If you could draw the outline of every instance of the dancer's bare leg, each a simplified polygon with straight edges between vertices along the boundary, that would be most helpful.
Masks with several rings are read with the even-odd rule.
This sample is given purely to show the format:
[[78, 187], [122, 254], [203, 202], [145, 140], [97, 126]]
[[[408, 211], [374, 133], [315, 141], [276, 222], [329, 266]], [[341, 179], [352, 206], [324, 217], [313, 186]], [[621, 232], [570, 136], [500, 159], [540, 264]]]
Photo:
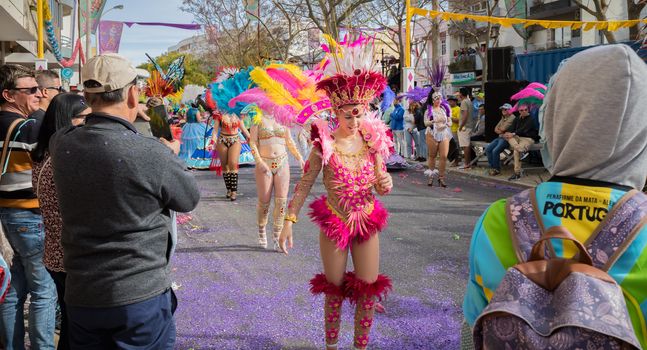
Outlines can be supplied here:
[[341, 317], [341, 306], [344, 299], [342, 285], [344, 279], [348, 257], [348, 249], [339, 250], [335, 243], [328, 238], [323, 232], [320, 232], [320, 251], [325, 277], [327, 282], [337, 287], [338, 293], [325, 293], [324, 315], [327, 349], [337, 349], [337, 341], [340, 329]]
[[216, 142], [216, 150], [218, 153], [223, 170], [223, 178], [226, 186], [227, 192], [227, 198], [229, 198], [231, 194], [230, 183], [230, 173], [227, 162], [228, 160], [228, 147], [220, 142]]
[[428, 183], [429, 187], [433, 185], [434, 175], [434, 171], [436, 168], [436, 158], [438, 151], [439, 146], [437, 141], [431, 136], [431, 133], [428, 133], [426, 137], [426, 141], [428, 149], [428, 165], [430, 172]]
[[358, 293], [356, 302], [354, 343], [355, 349], [365, 349], [368, 345], [370, 330], [373, 323], [376, 299], [375, 295], [364, 294], [360, 294], [357, 289], [361, 289], [359, 285], [363, 287], [377, 282], [379, 270], [379, 236], [376, 234], [366, 241], [360, 243], [354, 241], [351, 248], [352, 259], [355, 271], [356, 290], [353, 292]]
[[286, 161], [282, 168], [273, 176], [274, 197], [275, 205], [273, 215], [273, 235], [274, 249], [280, 252], [280, 248], [278, 244], [278, 240], [283, 226], [287, 208], [287, 196], [289, 191], [290, 173], [289, 165]]
[[231, 201], [235, 200], [238, 187], [238, 167], [240, 151], [242, 146], [240, 142], [236, 142], [229, 147], [228, 152], [227, 162], [229, 171], [232, 175], [231, 175]]
[[446, 187], [445, 178], [446, 169], [448, 152], [449, 152], [449, 146], [450, 140], [446, 139], [438, 143], [439, 165], [439, 183], [442, 187]]
[[269, 215], [269, 210], [271, 203], [271, 199], [273, 184], [271, 173], [269, 175], [265, 173], [257, 166], [255, 169], [255, 175], [258, 199], [257, 208], [257, 220], [259, 232], [259, 236], [258, 241], [259, 245], [266, 249], [267, 246], [266, 227]]

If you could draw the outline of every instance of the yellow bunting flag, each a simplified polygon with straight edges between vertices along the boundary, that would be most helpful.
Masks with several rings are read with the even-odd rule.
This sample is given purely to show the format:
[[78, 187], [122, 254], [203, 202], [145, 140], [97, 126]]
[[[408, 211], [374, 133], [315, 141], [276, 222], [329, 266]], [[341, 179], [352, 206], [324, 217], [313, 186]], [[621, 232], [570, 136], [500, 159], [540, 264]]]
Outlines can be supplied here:
[[647, 19], [616, 21], [571, 21], [549, 20], [537, 20], [518, 18], [512, 18], [474, 15], [470, 14], [436, 11], [417, 8], [409, 8], [409, 15], [418, 15], [426, 17], [435, 18], [439, 17], [446, 21], [457, 21], [472, 20], [478, 22], [487, 22], [500, 25], [506, 27], [510, 27], [513, 25], [522, 25], [526, 28], [535, 25], [551, 29], [569, 27], [573, 29], [578, 29], [582, 28], [586, 31], [593, 29], [602, 30], [615, 31], [621, 28], [627, 28], [638, 25], [643, 24], [647, 25]]

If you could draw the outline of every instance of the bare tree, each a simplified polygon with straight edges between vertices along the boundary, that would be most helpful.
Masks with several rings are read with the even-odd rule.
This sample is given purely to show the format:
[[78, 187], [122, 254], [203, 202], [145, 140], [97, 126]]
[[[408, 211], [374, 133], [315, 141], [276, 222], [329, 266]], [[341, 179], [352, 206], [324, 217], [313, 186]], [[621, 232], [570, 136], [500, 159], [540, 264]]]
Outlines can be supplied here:
[[[599, 21], [607, 21], [606, 13], [610, 3], [610, 0], [593, 0], [587, 1], [587, 4], [585, 4], [580, 0], [573, 0], [574, 3], [580, 8], [593, 16]], [[603, 35], [604, 35], [609, 43], [616, 43], [616, 41], [614, 33], [607, 30], [602, 30]], [[593, 3], [593, 7], [589, 7], [591, 2]], [[627, 3], [631, 2], [631, 0], [627, 0]]]
[[211, 50], [211, 56], [215, 64], [238, 67], [258, 64], [265, 60], [276, 60], [287, 61], [291, 60], [291, 49], [300, 38], [307, 34], [307, 29], [315, 27], [309, 21], [305, 21], [298, 4], [275, 0], [263, 1], [260, 8], [260, 16], [246, 13], [242, 1], [232, 0], [183, 0], [182, 10], [194, 15], [197, 21], [205, 26]]
[[[363, 7], [364, 16], [367, 22], [383, 31], [386, 35], [379, 37], [384, 44], [399, 55], [400, 64], [401, 68], [405, 66], [405, 45], [406, 41], [404, 29], [407, 17], [405, 1], [399, 0], [375, 0]], [[423, 7], [436, 0], [420, 0], [416, 7]]]
[[[642, 11], [647, 5], [647, 0], [626, 0], [628, 12], [628, 20], [635, 20], [640, 19], [640, 15]], [[632, 26], [630, 29], [630, 40], [638, 40], [640, 37], [640, 32], [641, 28], [638, 26]]]
[[329, 34], [335, 39], [339, 39], [339, 30], [345, 23], [358, 25], [358, 21], [353, 21], [353, 16], [358, 15], [357, 11], [364, 5], [372, 2], [374, 0], [303, 0], [305, 4], [305, 12], [309, 18], [321, 32]]

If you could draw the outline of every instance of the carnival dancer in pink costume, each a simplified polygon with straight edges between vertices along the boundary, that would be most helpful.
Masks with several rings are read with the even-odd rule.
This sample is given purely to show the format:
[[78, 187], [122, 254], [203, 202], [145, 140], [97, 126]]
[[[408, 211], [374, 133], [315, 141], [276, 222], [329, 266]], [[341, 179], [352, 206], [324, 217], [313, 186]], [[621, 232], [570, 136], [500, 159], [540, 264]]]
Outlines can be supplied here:
[[[386, 226], [388, 213], [373, 193], [373, 188], [380, 196], [389, 193], [392, 187], [392, 178], [386, 171], [383, 159], [388, 156], [392, 142], [386, 135], [386, 127], [368, 107], [368, 103], [385, 88], [386, 80], [380, 73], [373, 71], [372, 58], [372, 48], [368, 40], [361, 38], [353, 44], [336, 44], [330, 38], [332, 52], [328, 53], [329, 61], [325, 71], [326, 77], [317, 84], [318, 88], [326, 92], [332, 105], [334, 117], [330, 122], [320, 119], [313, 122], [310, 132], [314, 147], [305, 166], [303, 177], [296, 187], [279, 241], [283, 251], [287, 254], [292, 245], [292, 227], [319, 173], [323, 169], [323, 181], [328, 194], [311, 202], [309, 215], [320, 228], [320, 249], [324, 272], [315, 276], [310, 282], [312, 294], [325, 294], [324, 317], [326, 349], [337, 349], [341, 318], [341, 306], [344, 298], [356, 305], [355, 320], [354, 349], [363, 349], [367, 347], [376, 303], [391, 289], [391, 282], [388, 277], [379, 273], [379, 232]], [[349, 248], [353, 259], [354, 272], [346, 272]]]

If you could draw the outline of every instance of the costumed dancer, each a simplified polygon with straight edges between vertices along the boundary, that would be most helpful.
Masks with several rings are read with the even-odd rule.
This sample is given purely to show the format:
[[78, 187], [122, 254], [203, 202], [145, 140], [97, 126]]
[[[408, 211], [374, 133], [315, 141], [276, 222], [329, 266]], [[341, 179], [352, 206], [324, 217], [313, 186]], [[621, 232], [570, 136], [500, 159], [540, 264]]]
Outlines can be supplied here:
[[228, 106], [229, 101], [243, 92], [252, 84], [249, 78], [249, 70], [244, 70], [237, 73], [232, 77], [219, 83], [217, 82], [213, 84], [207, 93], [207, 99], [215, 101], [220, 112], [214, 115], [215, 124], [212, 136], [223, 171], [223, 176], [227, 191], [227, 196], [232, 202], [236, 200], [238, 188], [238, 171], [239, 159], [242, 145], [239, 132], [242, 132], [245, 137], [249, 140], [249, 133], [243, 124], [239, 116], [246, 104], [236, 103], [233, 108]]
[[[426, 135], [426, 142], [428, 146], [428, 170], [424, 173], [429, 177], [428, 186], [433, 186], [434, 177], [438, 176], [438, 182], [441, 187], [448, 187], [445, 181], [446, 167], [450, 141], [453, 137], [451, 131], [451, 113], [449, 107], [442, 99], [442, 95], [432, 90], [431, 95], [432, 103], [426, 112], [425, 121], [425, 126], [427, 126]], [[436, 156], [439, 156], [439, 170], [436, 169]]]
[[186, 113], [186, 124], [182, 127], [181, 142], [181, 147], [178, 156], [183, 159], [189, 168], [200, 169], [208, 169], [211, 163], [212, 157], [211, 153], [208, 149], [212, 136], [213, 128], [207, 124], [199, 110], [196, 103], [192, 103]]
[[[320, 228], [320, 249], [324, 272], [315, 276], [310, 282], [312, 293], [325, 295], [324, 315], [326, 349], [337, 349], [341, 318], [342, 303], [345, 299], [356, 305], [355, 316], [354, 349], [365, 349], [369, 342], [369, 336], [376, 304], [391, 288], [391, 282], [388, 277], [379, 273], [379, 232], [386, 226], [388, 213], [373, 193], [373, 188], [380, 196], [389, 193], [392, 187], [392, 178], [386, 171], [383, 159], [388, 156], [392, 142], [386, 135], [386, 127], [375, 112], [368, 112], [368, 105], [384, 88], [387, 80], [373, 68], [372, 47], [364, 37], [352, 44], [338, 44], [328, 37], [330, 43], [329, 62], [325, 69], [326, 77], [316, 85], [329, 96], [334, 115], [330, 123], [322, 119], [313, 121], [311, 132], [314, 147], [305, 166], [304, 175], [296, 187], [285, 218], [286, 222], [280, 237], [281, 249], [287, 254], [292, 245], [292, 227], [319, 173], [323, 169], [323, 182], [328, 194], [315, 200], [310, 206], [311, 210], [309, 215]], [[353, 260], [355, 272], [346, 272], [349, 247]]]
[[[287, 151], [293, 155], [303, 170], [304, 161], [293, 140], [288, 127], [299, 122], [304, 123], [305, 117], [310, 117], [318, 111], [329, 106], [329, 101], [323, 92], [317, 92], [314, 79], [307, 77], [297, 66], [286, 64], [273, 64], [265, 68], [255, 67], [250, 73], [250, 78], [259, 87], [248, 90], [229, 102], [230, 106], [239, 102], [252, 103], [242, 110], [250, 110], [250, 115], [254, 115], [250, 142], [256, 165], [256, 179], [258, 196], [257, 213], [259, 232], [258, 242], [261, 247], [267, 248], [266, 227], [268, 221], [272, 192], [274, 193], [273, 225], [273, 235], [274, 249], [279, 251], [278, 239], [283, 226], [287, 203], [287, 197], [289, 189], [290, 173]], [[319, 99], [326, 101], [320, 103]]]

